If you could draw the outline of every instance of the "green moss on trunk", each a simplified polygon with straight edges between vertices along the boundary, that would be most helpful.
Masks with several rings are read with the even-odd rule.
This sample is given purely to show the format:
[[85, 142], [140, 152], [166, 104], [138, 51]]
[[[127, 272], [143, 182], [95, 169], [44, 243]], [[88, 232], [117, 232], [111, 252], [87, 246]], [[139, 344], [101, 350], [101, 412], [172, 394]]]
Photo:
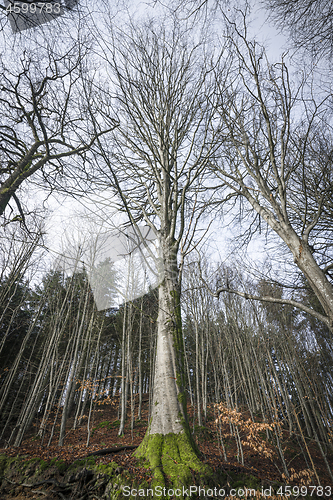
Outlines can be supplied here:
[[148, 466], [152, 469], [153, 475], [153, 479], [152, 488], [159, 486], [171, 486], [175, 488], [181, 488], [193, 484], [193, 479], [192, 470], [196, 476], [202, 480], [210, 478], [212, 473], [209, 467], [201, 462], [193, 446], [192, 438], [191, 440], [185, 431], [179, 434], [169, 434], [165, 435], [159, 434], [147, 434], [139, 447], [135, 453], [136, 457], [146, 459]]
[[187, 409], [185, 389], [185, 375], [184, 368], [185, 364], [184, 355], [184, 346], [182, 332], [182, 322], [181, 315], [180, 298], [180, 294], [176, 289], [170, 292], [172, 304], [171, 311], [172, 309], [174, 317], [173, 340], [173, 344], [175, 352], [177, 366], [176, 367], [176, 381], [179, 391], [178, 396], [178, 400], [182, 406], [183, 419], [187, 420]]

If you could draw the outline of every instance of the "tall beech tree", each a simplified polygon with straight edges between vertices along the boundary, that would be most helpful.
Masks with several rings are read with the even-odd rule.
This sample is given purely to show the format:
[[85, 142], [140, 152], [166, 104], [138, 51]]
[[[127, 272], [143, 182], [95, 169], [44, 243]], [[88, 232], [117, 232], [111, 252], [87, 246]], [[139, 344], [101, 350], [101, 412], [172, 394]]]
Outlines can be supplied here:
[[184, 359], [180, 303], [182, 259], [190, 246], [196, 224], [202, 208], [197, 209], [200, 193], [204, 192], [207, 166], [218, 145], [213, 129], [215, 83], [211, 69], [212, 59], [205, 45], [191, 41], [189, 33], [174, 20], [154, 25], [154, 21], [118, 34], [113, 33], [114, 52], [107, 55], [107, 47], [103, 56], [108, 58], [108, 71], [112, 76], [115, 106], [120, 126], [111, 141], [98, 140], [100, 149], [93, 148], [98, 156], [96, 179], [112, 187], [117, 197], [117, 207], [128, 215], [129, 223], [136, 227], [141, 220], [152, 229], [159, 243], [160, 261], [158, 325], [152, 411], [149, 427], [144, 440], [136, 453], [137, 457], [145, 457], [153, 468], [156, 484], [164, 484], [164, 474], [170, 475], [174, 484], [187, 484], [192, 480], [190, 469], [200, 473], [209, 472], [199, 459], [188, 429], [186, 410]]
[[227, 88], [224, 79], [219, 94], [220, 100], [216, 109], [221, 119], [218, 125], [220, 134], [225, 140], [214, 165], [215, 174], [227, 185], [228, 196], [246, 200], [250, 211], [255, 214], [259, 225], [263, 222], [269, 230], [273, 231], [291, 252], [294, 262], [303, 274], [322, 306], [323, 314], [308, 307], [300, 301], [256, 296], [231, 290], [224, 282], [215, 295], [225, 291], [238, 293], [246, 298], [284, 303], [301, 308], [323, 322], [333, 331], [333, 290], [331, 273], [332, 265], [332, 228], [331, 224], [332, 210], [332, 130], [330, 118], [330, 93], [316, 97], [314, 91], [314, 83], [303, 77], [299, 84], [293, 84], [285, 60], [273, 65], [269, 63], [263, 47], [247, 38], [246, 27], [246, 13], [243, 18], [244, 25], [240, 27], [229, 21], [230, 31], [228, 35], [231, 56], [229, 84]]

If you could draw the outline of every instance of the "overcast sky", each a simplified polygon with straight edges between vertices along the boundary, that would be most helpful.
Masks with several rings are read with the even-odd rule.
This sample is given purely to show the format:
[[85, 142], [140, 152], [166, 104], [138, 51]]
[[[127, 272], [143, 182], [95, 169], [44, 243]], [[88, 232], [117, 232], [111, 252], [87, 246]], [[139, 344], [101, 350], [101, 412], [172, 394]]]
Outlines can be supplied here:
[[[50, 258], [57, 258], [69, 238], [73, 241], [79, 238], [79, 234], [84, 232], [84, 228], [89, 226], [91, 222], [87, 223], [87, 217], [82, 215], [82, 202], [86, 207], [90, 199], [82, 199], [81, 203], [70, 198], [66, 199], [54, 193], [48, 199], [46, 204], [52, 213], [47, 222], [47, 243], [50, 249]], [[252, 14], [252, 21], [249, 33], [260, 42], [265, 43], [270, 60], [275, 61], [279, 59], [282, 52], [285, 48], [286, 40], [267, 20], [267, 15], [264, 9], [260, 6], [260, 2], [256, 2]], [[210, 231], [210, 237], [205, 239], [206, 247], [212, 258], [217, 260], [230, 257], [230, 248], [226, 243], [233, 238], [233, 228], [224, 226], [221, 231], [222, 221], [216, 220], [212, 225]], [[258, 241], [254, 240], [248, 247], [249, 254], [253, 259], [262, 260], [266, 258], [266, 250], [261, 242], [258, 246]], [[148, 3], [133, 1], [130, 12], [136, 12], [137, 16], [146, 16], [148, 11], [153, 14], [158, 13], [159, 8], [146, 7]], [[115, 11], [119, 14], [114, 18], [114, 22], [126, 20], [127, 13], [121, 4], [116, 4]], [[38, 196], [34, 196], [34, 204], [39, 197], [43, 201], [44, 195], [40, 192]], [[205, 228], [208, 223], [207, 219], [202, 223], [201, 230]], [[224, 222], [228, 224], [228, 219]], [[14, 37], [18, 35], [10, 35]]]

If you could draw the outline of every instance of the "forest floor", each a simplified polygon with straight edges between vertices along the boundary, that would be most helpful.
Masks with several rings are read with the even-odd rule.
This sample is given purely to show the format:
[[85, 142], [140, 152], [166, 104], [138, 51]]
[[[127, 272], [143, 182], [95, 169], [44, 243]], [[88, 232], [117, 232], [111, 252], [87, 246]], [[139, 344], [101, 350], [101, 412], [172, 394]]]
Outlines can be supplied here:
[[[219, 473], [223, 471], [230, 479], [229, 487], [238, 476], [250, 475], [265, 489], [274, 484], [286, 484], [301, 488], [302, 485], [319, 485], [313, 470], [312, 460], [322, 487], [333, 487], [324, 461], [315, 443], [307, 439], [307, 445], [311, 458], [299, 448], [300, 436], [289, 436], [288, 431], [282, 431], [282, 445], [287, 466], [292, 476], [285, 482], [281, 461], [272, 446], [268, 444], [266, 449], [259, 446], [264, 437], [262, 432], [260, 443], [243, 447], [243, 465], [238, 460], [236, 438], [230, 435], [230, 425], [224, 423], [219, 427], [223, 438], [227, 461], [225, 459], [218, 436], [219, 432], [216, 420], [216, 408], [209, 406], [205, 425], [199, 427], [193, 414], [193, 408], [188, 404], [189, 419], [194, 438], [202, 455], [202, 461], [210, 466], [212, 470]], [[112, 462], [118, 473], [125, 471], [136, 478], [137, 484], [145, 482], [148, 486], [151, 482], [151, 475], [148, 469], [138, 464], [132, 450], [126, 447], [139, 446], [147, 430], [148, 412], [148, 403], [146, 397], [142, 410], [141, 420], [135, 420], [133, 429], [131, 429], [131, 417], [129, 413], [123, 436], [118, 436], [119, 429], [118, 410], [117, 405], [104, 404], [96, 406], [90, 425], [91, 434], [89, 446], [86, 446], [87, 438], [87, 418], [83, 418], [76, 430], [72, 429], [73, 421], [69, 420], [64, 446], [60, 448], [57, 444], [59, 429], [54, 434], [51, 444], [47, 446], [49, 436], [46, 434], [43, 444], [35, 435], [41, 422], [35, 422], [31, 434], [25, 438], [20, 447], [0, 448], [0, 454], [9, 457], [24, 456], [27, 460], [36, 458], [45, 462], [56, 461], [62, 464], [64, 469], [69, 468], [74, 462], [98, 451], [113, 448], [121, 449], [94, 457], [96, 465], [108, 467]], [[0, 500], [14, 499], [19, 500], [43, 498], [50, 493], [46, 490], [32, 489], [22, 485], [22, 480], [13, 476], [0, 493]], [[240, 438], [244, 443], [247, 438], [244, 425], [240, 433]], [[74, 496], [68, 497], [60, 494], [54, 497], [50, 494], [47, 498], [79, 498]], [[250, 416], [243, 412], [243, 422], [247, 421]], [[328, 458], [333, 469], [333, 453]], [[332, 498], [333, 494], [325, 496], [325, 489], [323, 498]], [[50, 470], [45, 477], [49, 478]]]

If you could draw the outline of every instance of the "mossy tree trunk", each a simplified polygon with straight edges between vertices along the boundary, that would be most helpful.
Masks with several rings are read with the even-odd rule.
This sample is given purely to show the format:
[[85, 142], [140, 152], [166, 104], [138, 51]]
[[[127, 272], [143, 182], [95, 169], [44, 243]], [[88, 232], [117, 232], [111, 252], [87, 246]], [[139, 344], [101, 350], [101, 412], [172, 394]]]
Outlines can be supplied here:
[[178, 249], [175, 241], [171, 243], [168, 239], [161, 243], [163, 258], [163, 280], [159, 288], [159, 304], [156, 357], [154, 378], [152, 414], [146, 436], [135, 454], [138, 458], [143, 457], [147, 460], [154, 473], [154, 480], [153, 485], [164, 485], [168, 483], [176, 487], [188, 486], [193, 481], [191, 469], [201, 475], [209, 474], [209, 468], [200, 461], [198, 450], [190, 434], [187, 417], [185, 382], [184, 344], [182, 334], [180, 299], [180, 285], [178, 280], [177, 253]]

